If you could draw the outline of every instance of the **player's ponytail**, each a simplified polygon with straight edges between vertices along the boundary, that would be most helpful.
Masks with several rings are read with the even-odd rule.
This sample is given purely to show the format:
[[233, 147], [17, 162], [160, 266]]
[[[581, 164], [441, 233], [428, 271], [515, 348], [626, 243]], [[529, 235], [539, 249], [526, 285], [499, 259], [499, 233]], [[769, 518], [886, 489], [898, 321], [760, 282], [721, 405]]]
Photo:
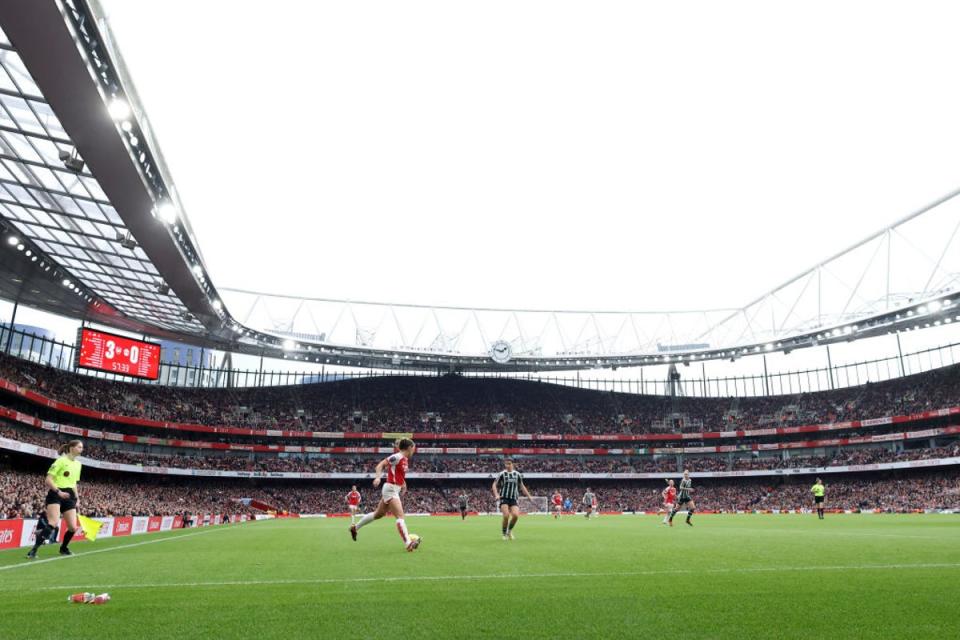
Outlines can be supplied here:
[[72, 440], [58, 447], [58, 453], [61, 455], [68, 453], [71, 449], [82, 443], [80, 440]]
[[409, 438], [400, 438], [395, 441], [394, 445], [398, 450], [403, 451], [408, 449], [414, 446], [414, 441]]

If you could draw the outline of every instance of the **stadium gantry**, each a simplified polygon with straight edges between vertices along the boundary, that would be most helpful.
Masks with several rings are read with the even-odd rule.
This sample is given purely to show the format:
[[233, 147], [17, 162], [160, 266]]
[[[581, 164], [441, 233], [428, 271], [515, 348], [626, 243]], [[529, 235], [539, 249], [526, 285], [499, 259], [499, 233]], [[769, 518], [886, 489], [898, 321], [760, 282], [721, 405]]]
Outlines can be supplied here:
[[748, 302], [727, 308], [679, 311], [608, 311], [466, 308], [287, 296], [214, 287], [145, 111], [96, 0], [11, 0], [0, 5], [0, 211], [4, 237], [0, 258], [0, 296], [28, 306], [139, 333], [232, 352], [350, 366], [457, 371], [550, 371], [633, 366], [734, 358], [771, 351], [783, 352], [953, 321], [957, 316], [960, 251], [955, 250], [960, 222], [960, 190], [951, 192]]

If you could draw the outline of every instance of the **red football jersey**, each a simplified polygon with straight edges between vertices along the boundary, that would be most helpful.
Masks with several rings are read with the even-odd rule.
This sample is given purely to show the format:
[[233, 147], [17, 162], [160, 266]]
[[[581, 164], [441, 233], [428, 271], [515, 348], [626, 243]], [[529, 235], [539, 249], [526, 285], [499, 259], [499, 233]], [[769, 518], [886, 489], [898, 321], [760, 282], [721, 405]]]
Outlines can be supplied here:
[[665, 503], [670, 504], [675, 503], [676, 499], [676, 487], [667, 487], [662, 494], [664, 498]]
[[399, 452], [388, 457], [388, 469], [387, 482], [396, 485], [405, 485], [405, 476], [408, 465], [408, 459]]
[[562, 505], [562, 498], [561, 494], [558, 493], [553, 495], [553, 504], [558, 506]]
[[347, 496], [347, 500], [349, 505], [355, 506], [359, 505], [361, 497], [359, 492], [355, 491], [351, 491]]

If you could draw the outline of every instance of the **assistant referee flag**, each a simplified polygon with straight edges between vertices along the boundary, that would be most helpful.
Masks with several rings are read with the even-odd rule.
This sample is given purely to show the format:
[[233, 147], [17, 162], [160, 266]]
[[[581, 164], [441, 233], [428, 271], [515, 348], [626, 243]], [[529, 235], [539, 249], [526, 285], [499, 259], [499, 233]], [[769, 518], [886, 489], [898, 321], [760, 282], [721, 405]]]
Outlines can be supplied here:
[[78, 519], [86, 539], [91, 541], [95, 541], [100, 529], [103, 525], [103, 523], [83, 515], [77, 515]]

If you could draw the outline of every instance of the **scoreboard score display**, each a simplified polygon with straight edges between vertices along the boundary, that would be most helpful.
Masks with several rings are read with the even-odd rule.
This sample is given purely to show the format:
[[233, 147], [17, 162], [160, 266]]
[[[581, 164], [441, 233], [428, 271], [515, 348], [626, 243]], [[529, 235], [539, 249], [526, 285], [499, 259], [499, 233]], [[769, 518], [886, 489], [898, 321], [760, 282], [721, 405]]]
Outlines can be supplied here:
[[75, 364], [79, 367], [117, 374], [152, 380], [157, 380], [159, 376], [161, 348], [159, 344], [152, 343], [85, 328], [79, 328]]

